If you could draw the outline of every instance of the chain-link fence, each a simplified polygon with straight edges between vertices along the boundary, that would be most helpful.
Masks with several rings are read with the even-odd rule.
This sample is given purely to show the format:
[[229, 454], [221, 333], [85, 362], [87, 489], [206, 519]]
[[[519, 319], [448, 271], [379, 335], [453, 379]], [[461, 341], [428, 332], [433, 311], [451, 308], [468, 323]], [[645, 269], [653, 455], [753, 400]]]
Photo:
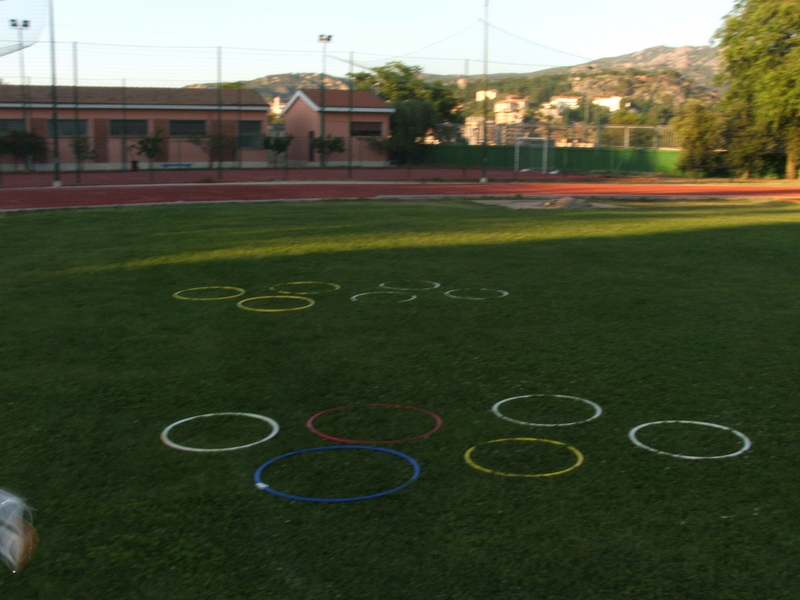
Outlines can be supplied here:
[[[0, 147], [0, 168], [54, 170], [57, 140], [58, 168], [67, 171], [145, 168], [153, 162], [158, 169], [233, 168], [323, 165], [377, 166], [389, 158], [376, 147], [375, 140], [349, 128], [341, 148], [322, 157], [310, 138], [296, 137], [286, 153], [264, 148], [263, 137], [282, 134], [275, 118], [296, 89], [312, 88], [345, 89], [353, 84], [346, 74], [379, 66], [396, 57], [349, 53], [327, 49], [327, 76], [319, 76], [323, 52], [240, 48], [146, 46], [61, 42], [55, 44], [57, 90], [53, 98], [50, 45], [42, 42], [0, 58], [0, 135], [30, 133], [44, 139], [44, 148], [17, 135], [15, 152]], [[487, 124], [489, 145], [512, 146], [519, 137], [546, 137], [556, 147], [677, 148], [674, 132], [668, 127], [540, 123], [498, 124]], [[452, 76], [466, 102], [472, 97], [468, 72], [479, 70], [476, 61], [448, 59], [414, 59], [428, 71], [463, 74]], [[483, 144], [483, 125], [438, 125], [427, 141], [436, 144]], [[141, 144], [143, 139], [163, 138], [150, 155]]]
[[[668, 126], [622, 125], [588, 125], [584, 123], [564, 124], [540, 123], [498, 124], [490, 121], [486, 124], [488, 144], [513, 147], [517, 139], [524, 137], [539, 138], [547, 138], [555, 147], [598, 147], [621, 148], [675, 149], [679, 147], [674, 129]], [[470, 145], [479, 145], [483, 143], [483, 123], [463, 125], [458, 138]]]

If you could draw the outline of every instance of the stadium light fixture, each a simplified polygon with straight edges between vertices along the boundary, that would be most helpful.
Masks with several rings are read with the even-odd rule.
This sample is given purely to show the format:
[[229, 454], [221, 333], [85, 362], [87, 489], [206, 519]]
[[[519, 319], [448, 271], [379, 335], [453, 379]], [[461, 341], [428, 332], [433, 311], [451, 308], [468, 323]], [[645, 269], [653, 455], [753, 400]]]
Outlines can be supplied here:
[[23, 31], [30, 28], [30, 21], [26, 20], [10, 19], [9, 23], [11, 28], [16, 30], [18, 34], [19, 46], [20, 78], [20, 86], [22, 105], [23, 127], [24, 131], [28, 131], [27, 98], [27, 92], [25, 82], [24, 47]]

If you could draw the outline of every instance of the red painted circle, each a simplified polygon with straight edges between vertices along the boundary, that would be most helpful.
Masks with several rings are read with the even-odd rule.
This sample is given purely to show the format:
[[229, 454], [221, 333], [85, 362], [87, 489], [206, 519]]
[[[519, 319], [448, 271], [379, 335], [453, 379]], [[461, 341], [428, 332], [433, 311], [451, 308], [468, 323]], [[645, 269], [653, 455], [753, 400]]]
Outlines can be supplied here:
[[314, 420], [323, 415], [331, 412], [350, 408], [350, 406], [342, 406], [324, 410], [310, 417], [306, 423], [306, 427], [314, 434], [324, 439], [341, 443], [360, 444], [390, 444], [411, 441], [425, 438], [440, 430], [442, 423], [442, 418], [437, 414], [425, 409], [411, 406], [391, 404], [368, 404], [367, 406], [394, 408], [399, 408], [413, 410], [427, 414], [433, 418], [435, 425], [430, 431], [418, 436], [404, 439], [394, 440], [374, 441], [358, 440], [341, 438], [329, 435], [317, 430], [314, 426]]

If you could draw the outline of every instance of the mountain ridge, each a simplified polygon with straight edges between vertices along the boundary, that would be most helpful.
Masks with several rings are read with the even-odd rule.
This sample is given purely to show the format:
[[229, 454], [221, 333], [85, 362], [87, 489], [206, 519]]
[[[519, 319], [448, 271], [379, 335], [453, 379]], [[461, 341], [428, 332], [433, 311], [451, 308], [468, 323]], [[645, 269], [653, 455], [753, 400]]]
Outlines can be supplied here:
[[[524, 79], [568, 73], [575, 75], [597, 71], [609, 71], [620, 70], [665, 71], [672, 70], [701, 87], [715, 89], [714, 78], [722, 61], [716, 48], [709, 46], [691, 46], [671, 47], [661, 45], [619, 56], [602, 58], [575, 66], [551, 68], [527, 73], [496, 73], [489, 76], [489, 82], [515, 78]], [[255, 90], [269, 101], [278, 95], [284, 103], [299, 89], [320, 86], [320, 73], [283, 73], [266, 75], [252, 80], [241, 82], [245, 88]], [[436, 80], [455, 85], [460, 80], [466, 79], [472, 84], [479, 84], [484, 79], [480, 74], [475, 76], [423, 74], [423, 78], [428, 81]], [[325, 75], [325, 86], [329, 89], [348, 89], [347, 78]], [[216, 87], [213, 83], [201, 83], [186, 87]]]

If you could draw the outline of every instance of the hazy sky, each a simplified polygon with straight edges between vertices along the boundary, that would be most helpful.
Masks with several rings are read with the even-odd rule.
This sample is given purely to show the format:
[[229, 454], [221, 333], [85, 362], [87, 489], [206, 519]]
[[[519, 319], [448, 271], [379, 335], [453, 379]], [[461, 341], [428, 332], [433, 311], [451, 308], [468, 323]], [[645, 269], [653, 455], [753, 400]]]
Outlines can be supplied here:
[[[224, 3], [207, 0], [139, 0], [130, 3], [117, 0], [54, 0], [59, 62], [60, 79], [72, 77], [72, 50], [68, 42], [78, 41], [79, 73], [82, 81], [127, 78], [137, 81], [216, 79], [216, 46], [223, 46], [224, 80], [251, 78], [269, 73], [321, 70], [319, 34], [332, 34], [327, 72], [345, 74], [350, 51], [354, 52], [357, 65], [374, 66], [393, 59], [423, 66], [428, 73], [482, 73], [484, 0], [406, 0], [402, 3], [371, 0], [301, 0], [277, 2], [246, 0]], [[491, 72], [527, 72], [553, 65], [577, 64], [589, 59], [614, 56], [658, 45], [705, 45], [733, 6], [733, 0], [637, 0], [549, 2], [538, 0], [490, 0], [489, 22], [497, 28], [490, 29]], [[36, 79], [47, 77], [49, 59], [43, 43], [26, 50], [26, 76]], [[0, 0], [0, 25], [13, 15], [27, 10], [36, 15], [46, 0]], [[0, 77], [10, 82], [19, 81], [19, 59], [14, 53], [0, 58]], [[196, 50], [123, 48], [119, 45], [201, 47]], [[9, 28], [5, 39], [15, 39], [15, 32]], [[47, 40], [46, 28], [39, 39]], [[115, 44], [115, 49], [96, 44]]]

